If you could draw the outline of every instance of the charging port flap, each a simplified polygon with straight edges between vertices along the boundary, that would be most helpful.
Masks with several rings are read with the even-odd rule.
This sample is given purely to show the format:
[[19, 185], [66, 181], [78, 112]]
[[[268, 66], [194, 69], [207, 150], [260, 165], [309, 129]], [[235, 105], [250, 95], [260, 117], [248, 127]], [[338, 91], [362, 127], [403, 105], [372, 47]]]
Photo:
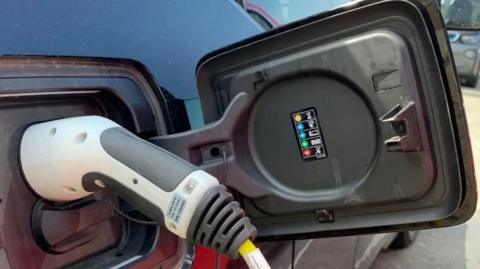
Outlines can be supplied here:
[[[360, 1], [349, 7], [335, 10], [283, 27], [209, 54], [198, 64], [197, 79], [205, 120], [208, 124], [204, 129], [153, 139], [156, 143], [186, 158], [215, 175], [239, 194], [239, 198], [258, 229], [259, 236], [266, 239], [298, 238], [396, 231], [453, 225], [467, 220], [474, 212], [476, 198], [473, 166], [466, 122], [459, 88], [452, 65], [453, 61], [439, 12], [432, 0], [412, 1]], [[205, 151], [220, 144], [222, 151], [214, 156], [206, 156]]]

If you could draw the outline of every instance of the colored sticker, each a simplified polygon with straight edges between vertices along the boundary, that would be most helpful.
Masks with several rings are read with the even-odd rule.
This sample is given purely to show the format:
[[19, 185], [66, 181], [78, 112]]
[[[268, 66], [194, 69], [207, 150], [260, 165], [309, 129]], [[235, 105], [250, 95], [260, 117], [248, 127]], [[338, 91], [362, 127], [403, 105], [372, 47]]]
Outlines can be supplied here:
[[317, 113], [315, 108], [311, 107], [297, 111], [291, 113], [291, 116], [301, 156], [305, 160], [313, 160], [322, 159], [327, 157], [327, 152], [318, 120]]

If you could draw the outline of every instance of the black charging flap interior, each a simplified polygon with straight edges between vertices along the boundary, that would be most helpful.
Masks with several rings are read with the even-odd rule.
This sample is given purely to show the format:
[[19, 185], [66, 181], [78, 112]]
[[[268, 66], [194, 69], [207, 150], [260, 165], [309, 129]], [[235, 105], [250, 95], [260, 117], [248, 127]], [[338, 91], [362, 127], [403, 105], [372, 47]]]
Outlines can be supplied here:
[[259, 236], [263, 238], [309, 237], [395, 231], [452, 225], [467, 220], [473, 213], [476, 201], [471, 153], [461, 96], [443, 23], [434, 2], [430, 0], [418, 1], [363, 1], [280, 28], [208, 55], [199, 63], [197, 77], [203, 111], [207, 125], [205, 129], [174, 137], [160, 138], [157, 143], [187, 158], [216, 175], [230, 188], [237, 191], [241, 202], [259, 229]]

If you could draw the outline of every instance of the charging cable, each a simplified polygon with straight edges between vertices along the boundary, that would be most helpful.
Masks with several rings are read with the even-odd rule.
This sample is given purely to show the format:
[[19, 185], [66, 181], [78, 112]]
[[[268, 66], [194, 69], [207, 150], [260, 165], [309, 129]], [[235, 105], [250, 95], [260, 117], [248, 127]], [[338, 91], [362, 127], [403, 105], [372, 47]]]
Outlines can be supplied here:
[[249, 240], [248, 240], [244, 243], [243, 243], [239, 250], [240, 255], [242, 256], [246, 263], [249, 269], [271, 269], [271, 268], [263, 255], [259, 249]]

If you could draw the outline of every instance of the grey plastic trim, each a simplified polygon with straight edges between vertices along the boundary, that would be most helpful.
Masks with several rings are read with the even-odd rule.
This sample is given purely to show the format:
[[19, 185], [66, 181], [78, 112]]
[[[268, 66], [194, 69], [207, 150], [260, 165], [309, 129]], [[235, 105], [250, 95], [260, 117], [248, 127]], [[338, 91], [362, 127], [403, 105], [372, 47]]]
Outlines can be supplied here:
[[[161, 148], [148, 143], [142, 140], [126, 130], [122, 128], [112, 128], [104, 131], [101, 135], [100, 142], [105, 151], [114, 158], [132, 169], [165, 191], [169, 192], [174, 190], [181, 181], [188, 175], [196, 169], [195, 167], [184, 160]], [[149, 159], [148, 163], [144, 159]]]

